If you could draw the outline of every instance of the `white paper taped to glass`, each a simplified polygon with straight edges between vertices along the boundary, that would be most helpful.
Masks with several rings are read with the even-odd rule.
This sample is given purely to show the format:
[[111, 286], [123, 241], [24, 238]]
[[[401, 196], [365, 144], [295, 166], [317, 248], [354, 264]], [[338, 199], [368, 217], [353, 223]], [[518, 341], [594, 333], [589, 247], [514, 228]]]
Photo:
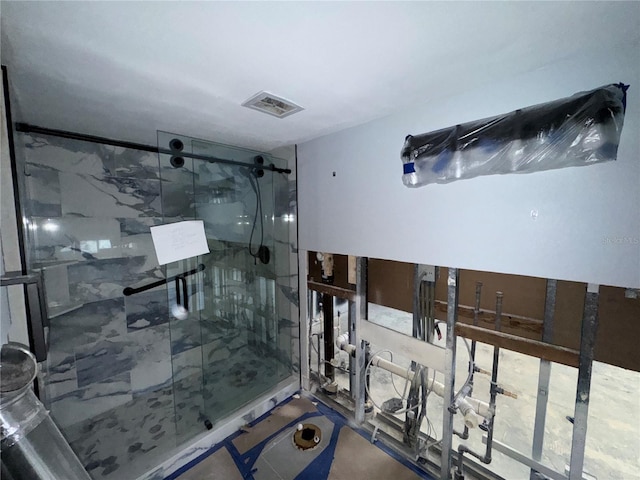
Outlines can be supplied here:
[[150, 227], [153, 242], [159, 264], [164, 265], [173, 262], [193, 257], [210, 253], [205, 233], [203, 220], [195, 220], [193, 221], [184, 221], [157, 226]]

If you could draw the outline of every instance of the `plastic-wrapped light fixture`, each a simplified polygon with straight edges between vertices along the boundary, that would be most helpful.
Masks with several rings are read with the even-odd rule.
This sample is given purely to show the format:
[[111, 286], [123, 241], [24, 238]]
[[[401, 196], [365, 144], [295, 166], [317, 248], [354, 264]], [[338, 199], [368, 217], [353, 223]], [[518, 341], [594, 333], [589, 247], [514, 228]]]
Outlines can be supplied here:
[[402, 150], [403, 182], [407, 187], [416, 187], [434, 183], [444, 183], [486, 175], [516, 173], [526, 173], [575, 166], [582, 166], [616, 159], [626, 104], [626, 93], [628, 86], [621, 83], [602, 87], [555, 101], [525, 108], [506, 114], [463, 124], [424, 134], [407, 136]]

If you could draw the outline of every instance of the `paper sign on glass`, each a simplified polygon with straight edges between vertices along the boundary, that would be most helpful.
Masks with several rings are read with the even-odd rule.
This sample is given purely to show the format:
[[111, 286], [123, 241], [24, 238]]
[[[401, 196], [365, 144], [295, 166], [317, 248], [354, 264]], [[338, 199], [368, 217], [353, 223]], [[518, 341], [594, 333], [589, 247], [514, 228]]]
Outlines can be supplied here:
[[204, 228], [204, 223], [200, 220], [194, 221], [185, 221], [163, 225], [150, 227], [152, 238], [159, 264], [162, 265], [192, 257], [209, 253], [209, 250]]

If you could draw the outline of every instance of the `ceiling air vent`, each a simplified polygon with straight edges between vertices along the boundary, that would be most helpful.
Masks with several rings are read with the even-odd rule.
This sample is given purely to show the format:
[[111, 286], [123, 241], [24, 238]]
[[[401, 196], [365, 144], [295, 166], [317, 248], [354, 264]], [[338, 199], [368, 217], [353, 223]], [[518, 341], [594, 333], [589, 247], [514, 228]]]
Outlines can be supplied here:
[[243, 106], [266, 113], [279, 118], [283, 118], [303, 110], [303, 108], [295, 104], [290, 101], [267, 92], [263, 91], [258, 93], [241, 104]]

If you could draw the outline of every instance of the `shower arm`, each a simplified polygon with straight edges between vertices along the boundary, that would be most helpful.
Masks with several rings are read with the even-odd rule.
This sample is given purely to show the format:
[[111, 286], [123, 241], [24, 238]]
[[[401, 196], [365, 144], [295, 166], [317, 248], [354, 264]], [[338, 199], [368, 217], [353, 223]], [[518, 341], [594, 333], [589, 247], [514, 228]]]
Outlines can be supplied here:
[[[182, 273], [174, 276], [167, 279], [162, 279], [140, 287], [126, 287], [123, 291], [123, 296], [128, 296], [146, 291], [151, 289], [168, 283], [178, 279], [179, 278], [185, 279], [185, 277], [192, 275], [205, 270], [205, 264], [199, 264], [197, 268]], [[186, 280], [185, 282], [185, 290], [186, 288]]]

